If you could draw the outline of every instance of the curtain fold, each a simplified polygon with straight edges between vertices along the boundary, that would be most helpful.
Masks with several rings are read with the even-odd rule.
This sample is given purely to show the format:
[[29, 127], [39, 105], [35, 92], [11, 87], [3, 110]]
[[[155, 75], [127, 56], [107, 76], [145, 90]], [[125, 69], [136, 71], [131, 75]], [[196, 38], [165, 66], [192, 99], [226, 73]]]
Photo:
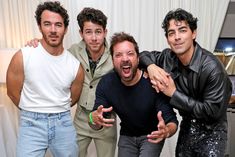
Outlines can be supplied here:
[[[60, 1], [68, 11], [70, 18], [69, 30], [64, 41], [65, 47], [68, 48], [71, 44], [79, 41], [80, 39], [78, 26], [76, 18], [77, 15], [83, 7], [92, 7], [100, 9], [108, 16], [108, 22], [107, 26], [108, 32], [108, 41], [113, 33], [123, 31], [129, 33], [135, 37], [139, 44], [140, 50], [161, 50], [166, 47], [168, 47], [161, 25], [163, 18], [168, 11], [180, 7], [190, 12], [199, 19], [198, 26], [198, 33], [197, 40], [202, 46], [211, 51], [213, 51], [217, 41], [227, 9], [230, 0], [210, 0], [167, 0], [163, 1], [159, 0], [150, 0], [146, 1], [138, 0], [104, 0], [100, 1], [94, 0], [81, 0], [77, 1], [73, 0], [60, 0]], [[35, 37], [41, 38], [41, 34], [38, 30], [35, 18], [34, 17], [34, 13], [38, 4], [46, 0], [0, 0], [0, 48], [20, 48], [29, 40]]]

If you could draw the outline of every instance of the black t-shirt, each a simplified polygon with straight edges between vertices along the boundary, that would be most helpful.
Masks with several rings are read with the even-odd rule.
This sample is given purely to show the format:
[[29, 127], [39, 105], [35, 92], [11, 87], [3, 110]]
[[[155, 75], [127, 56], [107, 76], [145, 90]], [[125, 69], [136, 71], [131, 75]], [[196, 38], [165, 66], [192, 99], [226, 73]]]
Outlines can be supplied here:
[[157, 129], [158, 120], [157, 115], [158, 111], [162, 111], [162, 115], [165, 121], [165, 123], [172, 122], [178, 123], [175, 113], [169, 103], [169, 98], [162, 93], [158, 93], [153, 89], [149, 79], [142, 76], [139, 82], [132, 86], [126, 86], [121, 82], [120, 78], [116, 72], [111, 72], [102, 77], [97, 87], [96, 93], [96, 97], [94, 109], [97, 109], [99, 105], [103, 105], [106, 108], [112, 106], [114, 111], [119, 117], [121, 121], [121, 127], [120, 134], [130, 136], [137, 136], [146, 135]]

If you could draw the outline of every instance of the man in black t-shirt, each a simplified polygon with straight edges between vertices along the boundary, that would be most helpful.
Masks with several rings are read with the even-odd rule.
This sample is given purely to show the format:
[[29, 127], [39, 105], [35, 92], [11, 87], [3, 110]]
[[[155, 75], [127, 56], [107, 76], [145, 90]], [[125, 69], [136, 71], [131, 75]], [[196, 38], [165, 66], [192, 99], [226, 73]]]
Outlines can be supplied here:
[[112, 37], [110, 51], [113, 59], [114, 71], [105, 75], [100, 81], [97, 87], [96, 94], [96, 98], [94, 107], [94, 111], [90, 113], [89, 118], [91, 127], [98, 130], [104, 127], [111, 127], [114, 120], [108, 117], [110, 112], [116, 112], [121, 121], [120, 126], [121, 124], [120, 136], [118, 144], [118, 157], [137, 157], [142, 156], [155, 157], [160, 156], [161, 151], [164, 144], [164, 139], [172, 136], [176, 132], [178, 123], [175, 113], [169, 103], [168, 97], [161, 93], [157, 93], [150, 83], [150, 80], [144, 72], [138, 68], [139, 58], [139, 51], [138, 46], [133, 37], [125, 33], [117, 33]]

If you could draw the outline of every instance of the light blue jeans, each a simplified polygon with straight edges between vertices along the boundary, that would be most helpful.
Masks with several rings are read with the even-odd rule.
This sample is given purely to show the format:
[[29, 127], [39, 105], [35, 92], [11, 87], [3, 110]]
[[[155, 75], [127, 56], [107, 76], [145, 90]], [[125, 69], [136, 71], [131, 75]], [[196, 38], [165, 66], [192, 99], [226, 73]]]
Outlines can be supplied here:
[[148, 142], [147, 137], [146, 135], [135, 137], [120, 135], [118, 145], [118, 157], [159, 157], [162, 150], [164, 144], [164, 140], [157, 144], [155, 144]]
[[78, 157], [78, 147], [76, 141], [76, 132], [72, 120], [70, 112], [68, 111], [60, 113], [40, 113], [32, 112], [21, 110], [20, 123], [18, 138], [17, 145], [17, 157], [41, 157], [45, 156], [45, 151], [49, 148], [54, 157]]

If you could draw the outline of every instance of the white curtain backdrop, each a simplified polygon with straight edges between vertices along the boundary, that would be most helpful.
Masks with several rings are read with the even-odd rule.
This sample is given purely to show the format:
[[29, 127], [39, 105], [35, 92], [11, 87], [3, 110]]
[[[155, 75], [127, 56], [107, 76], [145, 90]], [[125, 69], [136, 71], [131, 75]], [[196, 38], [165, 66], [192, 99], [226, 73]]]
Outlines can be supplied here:
[[[220, 33], [227, 8], [230, 0], [60, 0], [60, 1], [68, 11], [70, 18], [69, 30], [64, 41], [65, 48], [69, 48], [71, 44], [77, 42], [81, 39], [78, 32], [78, 26], [76, 18], [78, 13], [85, 7], [93, 7], [101, 10], [108, 16], [108, 23], [107, 27], [108, 31], [108, 41], [111, 35], [116, 32], [124, 31], [134, 36], [138, 43], [141, 51], [144, 50], [161, 50], [168, 47], [161, 24], [166, 13], [170, 10], [180, 7], [190, 12], [198, 18], [198, 33], [197, 40], [201, 45], [203, 47], [211, 51], [213, 51]], [[34, 17], [34, 13], [38, 4], [46, 0], [0, 0], [0, 49], [11, 48], [19, 48], [25, 45], [26, 41], [36, 37], [41, 39], [41, 35], [38, 30], [35, 18]], [[161, 157], [173, 157], [177, 135], [177, 134], [166, 141]], [[89, 157], [95, 157], [92, 147]], [[4, 66], [3, 65], [1, 60], [0, 67]], [[0, 58], [0, 59], [4, 60], [4, 58]]]
[[[69, 31], [64, 40], [65, 47], [68, 48], [71, 44], [79, 41], [80, 37], [78, 33], [78, 27], [76, 17], [83, 7], [92, 7], [100, 9], [108, 16], [108, 41], [114, 32], [124, 31], [129, 33], [135, 37], [139, 44], [140, 50], [161, 50], [168, 46], [165, 39], [163, 30], [162, 30], [161, 25], [163, 18], [168, 11], [180, 7], [190, 12], [199, 19], [198, 26], [198, 33], [197, 40], [202, 46], [211, 51], [213, 51], [219, 35], [228, 5], [230, 0], [161, 0], [145, 0], [147, 1], [139, 0], [60, 0], [61, 2], [68, 11], [70, 18]], [[36, 21], [34, 17], [34, 13], [37, 5], [46, 0], [0, 0], [0, 48], [20, 48], [29, 40], [35, 37], [41, 37], [37, 27]]]

